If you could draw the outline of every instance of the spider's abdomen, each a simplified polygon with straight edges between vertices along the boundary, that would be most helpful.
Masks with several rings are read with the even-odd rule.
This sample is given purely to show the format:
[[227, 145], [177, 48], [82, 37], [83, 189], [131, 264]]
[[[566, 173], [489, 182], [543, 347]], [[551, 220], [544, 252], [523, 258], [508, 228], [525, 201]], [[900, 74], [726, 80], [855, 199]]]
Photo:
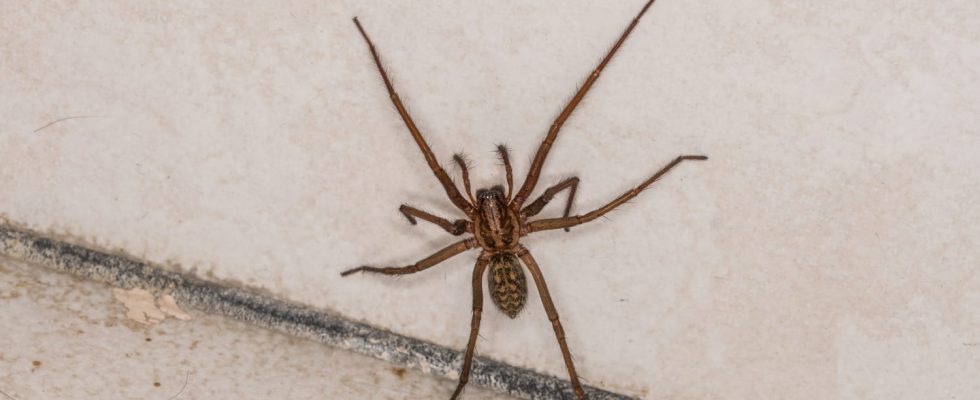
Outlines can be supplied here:
[[511, 318], [515, 318], [525, 305], [527, 297], [527, 283], [525, 275], [516, 256], [509, 253], [503, 253], [491, 257], [487, 276], [490, 295], [497, 308]]

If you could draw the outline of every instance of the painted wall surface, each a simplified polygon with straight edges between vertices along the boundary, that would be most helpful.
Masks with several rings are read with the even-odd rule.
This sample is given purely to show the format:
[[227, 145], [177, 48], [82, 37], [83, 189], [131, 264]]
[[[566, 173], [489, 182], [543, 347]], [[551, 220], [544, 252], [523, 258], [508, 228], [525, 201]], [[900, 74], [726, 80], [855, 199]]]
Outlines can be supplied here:
[[[679, 154], [708, 154], [710, 161], [682, 165], [646, 193], [602, 220], [565, 232], [548, 232], [525, 239], [547, 277], [581, 375], [591, 384], [648, 398], [751, 399], [975, 398], [980, 395], [980, 227], [980, 3], [973, 1], [658, 1], [564, 128], [544, 168], [542, 188], [572, 174], [582, 179], [574, 209], [583, 213], [621, 194]], [[350, 18], [358, 15], [378, 46], [399, 91], [439, 159], [448, 166], [452, 152], [467, 151], [477, 188], [504, 182], [492, 149], [497, 142], [509, 144], [519, 177], [553, 119], [642, 4], [638, 1], [467, 2], [465, 6], [433, 1], [328, 2], [297, 0], [273, 3], [59, 1], [0, 4], [0, 213], [17, 223], [74, 236], [218, 279], [237, 281], [408, 335], [463, 349], [469, 329], [469, 284], [475, 253], [464, 254], [419, 275], [396, 279], [374, 276], [339, 277], [339, 271], [365, 263], [402, 265], [423, 257], [455, 240], [434, 226], [408, 224], [396, 209], [404, 202], [457, 218], [397, 115]], [[514, 321], [497, 312], [486, 312], [477, 353], [564, 377], [565, 370], [549, 323], [532, 288], [528, 310]], [[557, 216], [561, 207], [553, 204], [544, 215]]]

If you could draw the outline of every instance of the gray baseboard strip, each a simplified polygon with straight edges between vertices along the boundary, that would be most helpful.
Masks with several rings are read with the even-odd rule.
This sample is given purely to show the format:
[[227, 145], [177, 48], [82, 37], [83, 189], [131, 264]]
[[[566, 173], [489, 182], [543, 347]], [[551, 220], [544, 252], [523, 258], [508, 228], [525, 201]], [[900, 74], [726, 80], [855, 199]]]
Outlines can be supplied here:
[[[311, 307], [274, 298], [246, 288], [227, 286], [207, 281], [187, 273], [172, 272], [144, 261], [117, 254], [113, 254], [70, 243], [0, 222], [0, 254], [80, 277], [123, 288], [139, 288], [170, 293], [182, 307], [189, 307], [208, 313], [221, 315], [251, 324], [319, 342], [451, 379], [456, 379], [463, 352], [352, 321]], [[568, 381], [481, 357], [475, 357], [470, 383], [525, 399], [574, 399]], [[586, 387], [586, 398], [596, 400], [632, 398], [591, 387]]]

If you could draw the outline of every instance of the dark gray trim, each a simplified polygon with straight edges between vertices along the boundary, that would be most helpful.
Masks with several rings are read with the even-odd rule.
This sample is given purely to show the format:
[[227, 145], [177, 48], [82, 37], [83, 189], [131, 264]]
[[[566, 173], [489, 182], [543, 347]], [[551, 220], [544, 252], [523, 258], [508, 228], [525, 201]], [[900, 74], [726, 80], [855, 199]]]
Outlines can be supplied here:
[[[231, 318], [387, 361], [399, 365], [418, 369], [455, 380], [462, 357], [462, 352], [353, 321], [304, 305], [289, 302], [262, 295], [250, 289], [225, 286], [204, 280], [187, 273], [172, 272], [146, 262], [53, 239], [31, 231], [0, 223], [0, 254], [38, 264], [58, 271], [124, 288], [140, 287], [149, 290], [170, 292], [180, 305]], [[518, 397], [530, 399], [574, 399], [568, 381], [476, 356], [469, 382]], [[587, 398], [595, 400], [606, 399], [631, 399], [625, 396], [586, 386]]]

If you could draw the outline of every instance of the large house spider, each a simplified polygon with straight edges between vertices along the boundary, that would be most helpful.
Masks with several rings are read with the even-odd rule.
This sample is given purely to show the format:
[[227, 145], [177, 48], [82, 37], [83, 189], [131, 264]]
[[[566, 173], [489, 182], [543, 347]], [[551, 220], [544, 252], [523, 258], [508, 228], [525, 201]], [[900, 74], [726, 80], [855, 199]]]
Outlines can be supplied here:
[[[641, 184], [601, 207], [583, 215], [568, 216], [579, 179], [573, 176], [549, 188], [539, 197], [528, 205], [523, 205], [536, 186], [544, 162], [561, 128], [641, 18], [655, 0], [649, 0], [621, 35], [615, 44], [554, 121], [536, 154], [526, 178], [515, 195], [513, 188], [513, 177], [507, 149], [501, 145], [496, 150], [506, 171], [507, 191], [500, 185], [475, 191], [475, 197], [471, 190], [467, 166], [459, 154], [453, 156], [460, 169], [467, 198], [463, 196], [439, 163], [395, 91], [380, 60], [378, 53], [357, 18], [353, 20], [368, 46], [374, 61], [394, 105], [449, 198], [468, 218], [451, 221], [406, 205], [401, 205], [400, 210], [413, 225], [420, 219], [436, 224], [453, 235], [472, 234], [469, 238], [459, 241], [411, 265], [403, 267], [381, 267], [363, 266], [341, 272], [343, 277], [359, 272], [401, 275], [420, 272], [467, 250], [481, 248], [471, 280], [473, 296], [471, 329], [458, 384], [450, 399], [456, 399], [468, 381], [483, 308], [482, 278], [487, 269], [489, 291], [494, 304], [502, 312], [513, 318], [524, 308], [527, 297], [527, 284], [521, 263], [527, 268], [536, 285], [545, 310], [552, 323], [576, 397], [584, 400], [584, 392], [577, 376], [558, 315], [539, 266], [526, 247], [520, 244], [521, 237], [540, 231], [567, 228], [594, 220], [636, 196], [670, 170], [685, 160], [707, 160], [703, 155], [684, 155], [677, 157]], [[566, 189], [570, 190], [563, 217], [529, 221], [558, 193]]]

